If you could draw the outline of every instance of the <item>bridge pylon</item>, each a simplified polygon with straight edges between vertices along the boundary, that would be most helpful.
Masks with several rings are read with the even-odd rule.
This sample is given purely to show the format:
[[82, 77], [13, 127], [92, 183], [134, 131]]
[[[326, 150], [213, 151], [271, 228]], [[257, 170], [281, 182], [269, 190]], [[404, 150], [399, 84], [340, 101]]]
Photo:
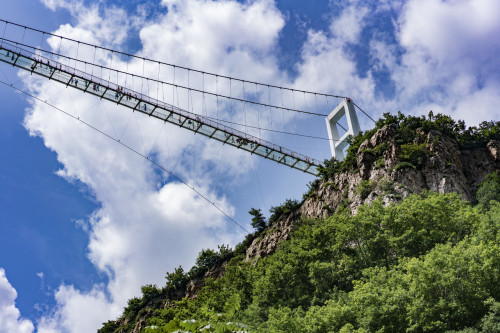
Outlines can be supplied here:
[[[330, 141], [330, 145], [332, 156], [337, 160], [341, 161], [345, 158], [344, 153], [345, 149], [349, 146], [348, 139], [350, 137], [354, 137], [360, 133], [360, 128], [353, 101], [349, 98], [344, 98], [338, 105], [326, 118], [327, 129]], [[348, 128], [344, 129], [339, 122], [345, 117]], [[345, 130], [345, 134], [340, 135], [339, 127]]]

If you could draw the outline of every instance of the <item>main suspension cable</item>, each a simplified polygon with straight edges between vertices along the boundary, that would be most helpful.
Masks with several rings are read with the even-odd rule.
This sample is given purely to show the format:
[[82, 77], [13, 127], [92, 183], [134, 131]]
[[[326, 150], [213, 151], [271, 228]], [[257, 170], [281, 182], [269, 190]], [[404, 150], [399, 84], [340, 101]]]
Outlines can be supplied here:
[[214, 76], [241, 82], [279, 89], [296, 92], [304, 93], [313, 95], [313, 94], [321, 96], [337, 98], [348, 98], [345, 96], [335, 95], [331, 94], [314, 92], [310, 91], [262, 83], [254, 81], [208, 72], [183, 66], [176, 65], [148, 58], [135, 55], [121, 51], [115, 50], [97, 45], [77, 40], [52, 33], [2, 19], [0, 19], [0, 22], [2, 22], [40, 33], [78, 43], [92, 47], [98, 48], [106, 51], [123, 55], [129, 57], [131, 57], [145, 61], [150, 61], [156, 63], [160, 63], [164, 65], [183, 69], [202, 74]]
[[82, 60], [68, 56], [44, 49], [36, 48], [32, 46], [7, 39], [1, 38], [0, 40], [20, 46], [30, 48], [34, 50], [38, 50], [53, 56], [64, 58], [86, 65], [92, 66], [92, 72], [95, 67], [112, 72], [119, 74], [129, 75], [140, 79], [154, 82], [158, 84], [164, 84], [176, 88], [180, 88], [185, 90], [199, 93], [227, 99], [250, 104], [293, 112], [324, 117], [328, 115], [324, 114], [308, 111], [277, 105], [270, 104], [229, 96], [189, 87], [152, 78], [137, 74], [134, 74], [129, 72], [111, 68], [106, 66]]

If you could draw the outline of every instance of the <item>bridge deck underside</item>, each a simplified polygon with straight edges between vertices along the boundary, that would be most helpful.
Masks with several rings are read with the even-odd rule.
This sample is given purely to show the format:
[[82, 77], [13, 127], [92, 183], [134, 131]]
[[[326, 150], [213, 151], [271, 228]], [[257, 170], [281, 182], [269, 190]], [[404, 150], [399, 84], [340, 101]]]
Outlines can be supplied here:
[[252, 136], [201, 116], [122, 87], [116, 84], [60, 63], [52, 59], [42, 57], [34, 53], [11, 44], [3, 42], [0, 48], [0, 60], [17, 67], [61, 83], [65, 85], [107, 100], [181, 127], [235, 147], [313, 175], [318, 175], [317, 167], [319, 163], [311, 158]]

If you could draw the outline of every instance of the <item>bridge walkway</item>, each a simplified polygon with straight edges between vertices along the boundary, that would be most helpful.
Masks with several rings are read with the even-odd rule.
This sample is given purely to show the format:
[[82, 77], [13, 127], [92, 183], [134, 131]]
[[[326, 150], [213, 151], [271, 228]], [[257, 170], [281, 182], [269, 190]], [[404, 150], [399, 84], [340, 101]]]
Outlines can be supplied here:
[[140, 93], [120, 86], [114, 83], [40, 55], [3, 40], [0, 47], [0, 60], [11, 65], [60, 83], [81, 91], [118, 104], [147, 115], [219, 141], [223, 143], [287, 166], [314, 175], [318, 175], [318, 168], [319, 162], [311, 158], [232, 128], [202, 116], [163, 102]]

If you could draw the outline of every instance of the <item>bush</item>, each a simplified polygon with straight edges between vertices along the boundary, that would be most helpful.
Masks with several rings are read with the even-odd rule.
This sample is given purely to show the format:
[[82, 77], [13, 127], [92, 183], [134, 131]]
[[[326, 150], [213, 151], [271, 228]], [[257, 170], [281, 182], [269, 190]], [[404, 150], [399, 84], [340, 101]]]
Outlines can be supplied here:
[[280, 206], [273, 207], [272, 206], [270, 210], [271, 216], [269, 217], [269, 221], [268, 225], [270, 226], [277, 222], [281, 216], [291, 214], [289, 213], [295, 212], [299, 207], [300, 209], [301, 204], [300, 202], [296, 200], [286, 199], [285, 203]]
[[143, 300], [144, 303], [158, 297], [161, 293], [161, 290], [156, 287], [155, 285], [149, 284], [148, 285], [142, 286], [141, 289]]
[[143, 304], [142, 300], [136, 297], [135, 297], [128, 300], [128, 303], [124, 310], [124, 316], [128, 318], [134, 319], [141, 308]]
[[234, 256], [233, 252], [228, 245], [222, 245], [218, 247], [218, 252], [211, 249], [205, 249], [201, 251], [197, 259], [196, 258], [195, 266], [190, 270], [189, 275], [190, 278], [195, 278], [200, 276], [212, 268], [219, 266], [220, 264]]
[[405, 168], [411, 168], [415, 170], [418, 168], [413, 164], [409, 162], [403, 161], [399, 161], [394, 167], [389, 169], [389, 173], [391, 173], [393, 170], [397, 170]]
[[401, 162], [406, 162], [411, 164], [418, 169], [424, 166], [428, 153], [427, 149], [427, 145], [425, 143], [419, 144], [407, 143], [409, 144], [403, 144], [400, 148], [400, 152], [398, 157]]
[[362, 199], [366, 199], [369, 195], [374, 189], [376, 185], [376, 182], [372, 180], [363, 180], [357, 185], [355, 193], [356, 192], [361, 198]]
[[484, 180], [482, 181], [476, 194], [477, 200], [481, 208], [490, 209], [490, 201], [494, 200], [500, 202], [500, 176], [498, 171], [496, 171], [486, 176]]
[[167, 290], [180, 290], [185, 289], [186, 286], [189, 280], [189, 275], [185, 274], [183, 268], [180, 266], [173, 271], [175, 272], [169, 273], [167, 271], [166, 277], [167, 283], [166, 281], [166, 286]]
[[385, 162], [384, 158], [380, 158], [375, 161], [374, 166], [375, 169], [379, 169], [385, 167]]
[[118, 327], [118, 325], [116, 321], [113, 321], [111, 320], [103, 324], [103, 327], [99, 329], [98, 329], [97, 333], [113, 333]]

